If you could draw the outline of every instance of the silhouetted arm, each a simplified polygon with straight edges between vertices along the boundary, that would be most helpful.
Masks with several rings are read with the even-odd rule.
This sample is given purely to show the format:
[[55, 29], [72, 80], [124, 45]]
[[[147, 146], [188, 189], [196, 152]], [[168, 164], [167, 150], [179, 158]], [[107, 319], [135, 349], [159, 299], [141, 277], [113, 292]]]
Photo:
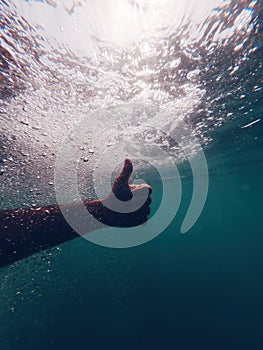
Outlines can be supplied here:
[[[10, 264], [18, 260], [40, 251], [50, 248], [79, 236], [66, 221], [58, 205], [52, 205], [39, 208], [22, 208], [15, 210], [8, 210], [0, 211], [0, 267]], [[147, 221], [147, 216], [149, 213], [150, 198], [151, 188], [147, 185], [129, 186], [128, 181], [132, 171], [132, 163], [126, 159], [124, 167], [121, 173], [114, 183], [111, 194], [106, 198], [99, 200], [88, 201], [84, 203], [90, 214], [86, 234], [100, 228], [105, 225], [109, 226], [128, 227], [139, 225]], [[112, 196], [114, 196], [124, 202], [130, 200], [135, 192], [139, 192], [146, 187], [148, 190], [148, 197], [144, 204], [138, 209], [129, 213], [120, 213], [109, 209], [105, 204], [109, 202]], [[75, 206], [76, 212], [78, 211], [78, 205], [76, 203], [68, 206], [70, 207]], [[79, 205], [84, 206], [81, 202]]]

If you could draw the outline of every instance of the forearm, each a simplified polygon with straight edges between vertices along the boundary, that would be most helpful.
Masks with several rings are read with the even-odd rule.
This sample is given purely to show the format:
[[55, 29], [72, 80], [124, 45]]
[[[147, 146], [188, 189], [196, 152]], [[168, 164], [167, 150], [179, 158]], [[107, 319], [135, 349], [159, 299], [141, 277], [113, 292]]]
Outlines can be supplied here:
[[[0, 267], [10, 264], [18, 260], [40, 251], [50, 248], [79, 236], [71, 227], [67, 222], [63, 216], [58, 205], [54, 205], [38, 208], [31, 209], [33, 208], [0, 211]], [[99, 211], [101, 207], [100, 201], [89, 201], [84, 204], [91, 213], [96, 211], [97, 215], [95, 216], [99, 216]], [[90, 223], [87, 227], [87, 233], [99, 228], [101, 225], [90, 214]]]

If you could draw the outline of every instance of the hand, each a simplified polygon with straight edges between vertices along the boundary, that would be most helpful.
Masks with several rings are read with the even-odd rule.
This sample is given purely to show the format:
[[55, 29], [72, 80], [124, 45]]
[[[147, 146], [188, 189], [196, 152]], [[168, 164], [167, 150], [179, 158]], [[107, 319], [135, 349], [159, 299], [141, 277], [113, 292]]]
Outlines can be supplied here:
[[147, 217], [150, 213], [150, 206], [151, 200], [150, 195], [152, 191], [151, 187], [147, 184], [133, 185], [129, 185], [129, 180], [133, 170], [132, 162], [127, 158], [124, 163], [124, 166], [120, 174], [116, 179], [113, 185], [112, 190], [108, 197], [98, 201], [90, 202], [87, 207], [90, 213], [99, 221], [105, 225], [110, 226], [125, 227], [129, 227], [141, 225], [147, 221]]

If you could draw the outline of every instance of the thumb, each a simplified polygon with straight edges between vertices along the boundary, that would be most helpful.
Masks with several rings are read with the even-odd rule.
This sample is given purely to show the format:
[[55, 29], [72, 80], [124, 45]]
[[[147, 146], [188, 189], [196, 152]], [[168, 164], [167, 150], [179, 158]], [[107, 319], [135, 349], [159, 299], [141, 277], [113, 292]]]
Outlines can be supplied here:
[[124, 165], [122, 170], [120, 174], [116, 179], [113, 184], [112, 191], [114, 194], [119, 200], [126, 201], [130, 200], [132, 197], [132, 192], [129, 185], [129, 180], [133, 170], [133, 166], [131, 160], [127, 159], [125, 159]]

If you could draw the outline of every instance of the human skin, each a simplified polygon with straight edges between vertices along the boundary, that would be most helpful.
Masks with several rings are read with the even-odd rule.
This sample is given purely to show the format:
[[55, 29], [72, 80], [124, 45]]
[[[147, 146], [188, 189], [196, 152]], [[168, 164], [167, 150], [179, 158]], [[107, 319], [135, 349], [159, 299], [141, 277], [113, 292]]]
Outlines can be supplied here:
[[[70, 240], [79, 236], [67, 222], [64, 217], [58, 204], [36, 208], [20, 208], [16, 210], [6, 210], [0, 211], [0, 268], [38, 252], [52, 247]], [[131, 227], [140, 225], [146, 222], [150, 211], [150, 206], [151, 200], [150, 195], [152, 191], [150, 186], [146, 184], [140, 185], [129, 185], [129, 179], [133, 169], [132, 162], [126, 158], [122, 171], [113, 184], [112, 191], [108, 197], [102, 199], [89, 201], [78, 204], [68, 204], [69, 207], [74, 207], [74, 212], [78, 212], [78, 206], [85, 206], [90, 214], [90, 221], [87, 227], [87, 233], [91, 232], [105, 226], [120, 227]], [[148, 194], [147, 198], [140, 208], [128, 213], [117, 212], [110, 209], [105, 205], [111, 201], [112, 196], [123, 202], [127, 202], [136, 194], [137, 198], [144, 194], [147, 188]]]

